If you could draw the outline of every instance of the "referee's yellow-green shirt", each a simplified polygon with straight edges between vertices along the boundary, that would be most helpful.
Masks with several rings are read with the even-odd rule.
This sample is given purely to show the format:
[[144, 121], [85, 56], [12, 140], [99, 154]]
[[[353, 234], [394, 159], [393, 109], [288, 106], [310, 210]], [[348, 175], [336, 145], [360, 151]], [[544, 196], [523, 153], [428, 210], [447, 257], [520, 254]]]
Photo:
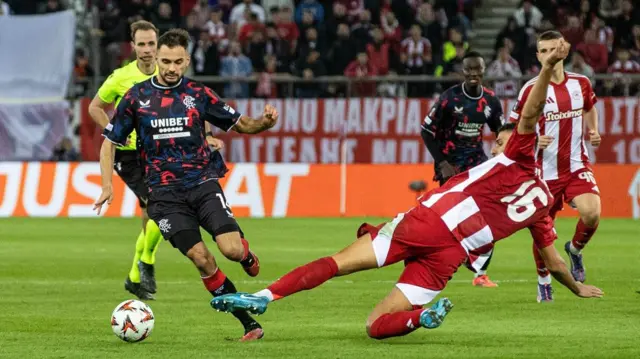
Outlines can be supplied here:
[[[129, 89], [138, 83], [145, 81], [158, 73], [158, 68], [156, 67], [153, 74], [147, 75], [140, 71], [137, 65], [137, 60], [136, 60], [116, 70], [107, 78], [98, 91], [98, 96], [104, 103], [115, 103], [116, 107]], [[127, 145], [118, 147], [119, 150], [136, 150], [136, 140], [137, 136], [134, 130], [129, 136]]]

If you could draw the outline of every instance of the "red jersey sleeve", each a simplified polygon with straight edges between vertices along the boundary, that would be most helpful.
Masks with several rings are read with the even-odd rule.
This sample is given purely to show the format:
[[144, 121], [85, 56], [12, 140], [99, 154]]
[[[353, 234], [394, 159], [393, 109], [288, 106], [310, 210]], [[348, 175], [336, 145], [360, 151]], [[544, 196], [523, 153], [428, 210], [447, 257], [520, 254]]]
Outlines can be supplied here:
[[522, 88], [520, 92], [516, 103], [512, 109], [509, 117], [509, 121], [515, 123], [519, 121], [522, 111], [522, 110], [530, 92], [533, 87], [534, 82], [529, 82]]
[[590, 80], [588, 78], [584, 78], [580, 77], [580, 83], [584, 100], [584, 103], [583, 107], [585, 112], [589, 112], [593, 107], [597, 101], [597, 98], [591, 84]]
[[552, 245], [557, 238], [557, 234], [553, 224], [553, 220], [550, 216], [546, 215], [541, 219], [528, 227], [534, 241], [534, 245], [539, 249], [542, 249], [551, 245]]
[[525, 135], [518, 133], [517, 129], [515, 129], [507, 143], [504, 153], [505, 156], [514, 161], [525, 164], [535, 164], [536, 160], [535, 159], [536, 141], [537, 137], [536, 133], [527, 134]]

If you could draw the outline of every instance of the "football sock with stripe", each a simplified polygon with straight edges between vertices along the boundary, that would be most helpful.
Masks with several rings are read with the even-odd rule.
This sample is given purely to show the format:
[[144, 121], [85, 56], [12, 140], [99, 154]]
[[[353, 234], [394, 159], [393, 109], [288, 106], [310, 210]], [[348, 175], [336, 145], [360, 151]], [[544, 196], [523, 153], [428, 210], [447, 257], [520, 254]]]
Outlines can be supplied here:
[[570, 251], [575, 255], [579, 254], [581, 250], [585, 247], [595, 233], [598, 227], [598, 223], [596, 223], [594, 227], [589, 227], [580, 219], [576, 227], [576, 231], [570, 245]]
[[421, 327], [420, 324], [420, 316], [424, 309], [421, 307], [417, 307], [420, 309], [415, 309], [411, 311], [407, 311], [384, 314], [374, 321], [368, 331], [370, 337], [376, 339], [383, 339], [398, 336], [402, 336], [410, 333]]
[[135, 248], [135, 252], [132, 266], [129, 273], [129, 279], [134, 283], [140, 283], [140, 272], [138, 267], [138, 263], [140, 259], [143, 252], [145, 235], [144, 231], [141, 231], [137, 239]]
[[[209, 292], [215, 297], [227, 294], [237, 293], [236, 288], [226, 275], [218, 268], [214, 274], [208, 277], [201, 277], [204, 285]], [[231, 313], [237, 318], [245, 328], [245, 332], [248, 332], [254, 329], [262, 327], [245, 311], [236, 311]]]

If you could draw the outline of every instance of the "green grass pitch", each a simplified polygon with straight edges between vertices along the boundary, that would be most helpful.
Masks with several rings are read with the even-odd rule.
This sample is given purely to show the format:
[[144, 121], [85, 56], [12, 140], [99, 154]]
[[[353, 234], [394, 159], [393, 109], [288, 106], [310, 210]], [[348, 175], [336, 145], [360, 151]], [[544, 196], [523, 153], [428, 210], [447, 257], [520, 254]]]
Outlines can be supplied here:
[[[399, 265], [335, 279], [313, 291], [301, 293], [271, 305], [267, 313], [259, 318], [266, 332], [264, 339], [253, 344], [232, 341], [242, 334], [241, 327], [232, 316], [214, 311], [209, 307], [210, 294], [205, 291], [193, 266], [166, 242], [161, 244], [157, 259], [158, 301], [149, 302], [156, 316], [155, 328], [150, 338], [139, 344], [124, 343], [112, 334], [109, 322], [111, 312], [118, 303], [131, 297], [123, 288], [123, 281], [129, 268], [139, 225], [139, 219], [2, 219], [0, 223], [0, 358], [369, 358], [640, 358], [640, 302], [638, 273], [639, 223], [631, 220], [605, 220], [584, 254], [588, 281], [604, 289], [605, 297], [598, 300], [579, 299], [555, 282], [555, 303], [536, 304], [536, 278], [531, 251], [531, 239], [526, 231], [499, 243], [490, 271], [492, 278], [500, 282], [497, 289], [473, 288], [470, 283], [472, 274], [462, 267], [444, 292], [456, 306], [441, 327], [430, 331], [421, 329], [408, 336], [377, 342], [366, 336], [364, 324], [370, 310], [392, 287], [401, 270]], [[221, 267], [241, 291], [257, 291], [294, 267], [341, 249], [352, 241], [361, 219], [241, 219], [240, 223], [261, 260], [262, 272], [256, 280], [246, 276], [238, 264], [229, 262], [214, 251]], [[559, 249], [572, 234], [575, 220], [559, 220], [557, 227], [561, 239], [555, 244]]]

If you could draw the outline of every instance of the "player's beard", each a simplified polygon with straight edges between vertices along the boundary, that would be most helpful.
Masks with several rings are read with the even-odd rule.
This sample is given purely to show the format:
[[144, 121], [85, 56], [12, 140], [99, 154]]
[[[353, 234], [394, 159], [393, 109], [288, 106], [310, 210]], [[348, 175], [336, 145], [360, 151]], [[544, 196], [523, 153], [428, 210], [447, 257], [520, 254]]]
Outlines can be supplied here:
[[[162, 79], [168, 87], [171, 87], [179, 83], [182, 77], [176, 73], [168, 73], [164, 74], [161, 74]], [[171, 76], [166, 76], [168, 75], [173, 75]]]

